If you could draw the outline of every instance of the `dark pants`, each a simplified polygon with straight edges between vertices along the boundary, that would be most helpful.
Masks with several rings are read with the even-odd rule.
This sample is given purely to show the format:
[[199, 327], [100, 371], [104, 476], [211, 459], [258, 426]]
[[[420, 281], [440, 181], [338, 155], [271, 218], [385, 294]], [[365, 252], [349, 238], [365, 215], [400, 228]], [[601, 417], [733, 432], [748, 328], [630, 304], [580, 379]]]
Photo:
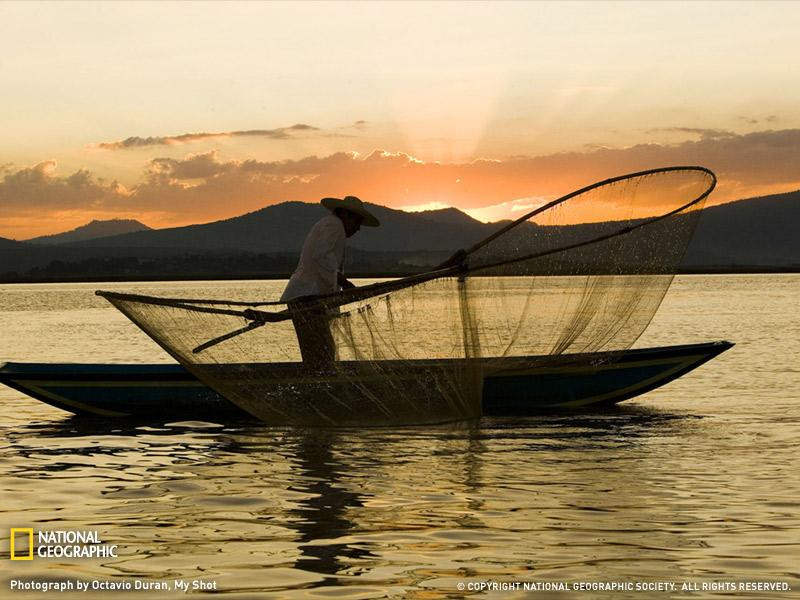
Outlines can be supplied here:
[[290, 310], [298, 311], [292, 319], [298, 340], [303, 363], [314, 368], [327, 367], [332, 366], [336, 355], [333, 337], [330, 330], [328, 313], [324, 307], [310, 308], [308, 302], [289, 302], [288, 306]]

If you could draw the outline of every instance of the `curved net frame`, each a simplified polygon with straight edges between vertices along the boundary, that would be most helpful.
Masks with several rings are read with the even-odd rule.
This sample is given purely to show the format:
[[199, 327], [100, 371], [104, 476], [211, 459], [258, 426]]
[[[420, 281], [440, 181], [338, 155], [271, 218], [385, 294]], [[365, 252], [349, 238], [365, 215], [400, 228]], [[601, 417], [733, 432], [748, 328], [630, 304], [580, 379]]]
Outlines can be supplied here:
[[712, 172], [701, 167], [673, 167], [625, 175], [594, 184], [535, 209], [466, 250], [459, 261], [432, 272], [293, 303], [169, 299], [99, 292], [197, 377], [242, 408], [273, 425], [375, 425], [437, 423], [481, 416], [482, 381], [489, 374], [513, 368], [602, 352], [602, 360], [610, 361], [633, 345], [653, 318], [684, 254], [705, 201], [717, 182]]

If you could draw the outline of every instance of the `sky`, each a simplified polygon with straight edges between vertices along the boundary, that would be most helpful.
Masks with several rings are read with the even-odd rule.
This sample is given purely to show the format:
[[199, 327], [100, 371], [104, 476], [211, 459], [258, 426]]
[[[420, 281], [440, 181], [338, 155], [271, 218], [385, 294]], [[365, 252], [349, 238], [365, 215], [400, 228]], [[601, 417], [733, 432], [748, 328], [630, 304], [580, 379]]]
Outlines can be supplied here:
[[227, 218], [289, 200], [315, 202], [325, 196], [357, 195], [365, 201], [411, 211], [455, 206], [484, 221], [518, 217], [526, 208], [596, 181], [642, 169], [697, 164], [713, 169], [720, 180], [712, 203], [800, 189], [800, 76], [795, 65], [800, 54], [800, 2], [592, 2], [398, 2], [394, 3], [122, 2], [0, 2], [0, 237], [23, 239], [64, 231], [96, 219], [135, 218], [152, 227], [169, 227]]

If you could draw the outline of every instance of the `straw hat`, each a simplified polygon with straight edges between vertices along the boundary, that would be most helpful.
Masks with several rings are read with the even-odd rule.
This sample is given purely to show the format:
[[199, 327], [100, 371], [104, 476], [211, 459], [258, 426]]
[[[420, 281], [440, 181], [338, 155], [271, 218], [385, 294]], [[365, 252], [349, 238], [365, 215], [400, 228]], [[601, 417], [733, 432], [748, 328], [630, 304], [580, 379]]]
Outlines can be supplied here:
[[376, 227], [380, 225], [379, 220], [367, 210], [362, 201], [358, 198], [354, 196], [347, 196], [343, 199], [335, 198], [323, 198], [320, 203], [326, 208], [332, 211], [338, 208], [344, 209], [359, 215], [363, 217], [362, 225], [369, 227]]

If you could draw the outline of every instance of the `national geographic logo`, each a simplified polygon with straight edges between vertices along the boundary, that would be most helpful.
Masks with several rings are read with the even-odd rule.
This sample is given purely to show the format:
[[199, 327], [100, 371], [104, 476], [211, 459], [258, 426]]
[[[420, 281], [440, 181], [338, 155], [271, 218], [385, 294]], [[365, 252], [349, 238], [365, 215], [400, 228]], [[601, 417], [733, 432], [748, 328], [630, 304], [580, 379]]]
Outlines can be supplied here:
[[33, 528], [10, 528], [10, 560], [33, 560], [35, 556], [39, 558], [100, 558], [117, 557], [117, 545], [108, 544], [101, 542], [97, 531], [68, 530], [34, 531]]
[[[34, 554], [34, 545], [33, 541], [34, 535], [32, 528], [10, 528], [10, 560], [33, 560]], [[26, 550], [22, 550], [23, 546]]]

